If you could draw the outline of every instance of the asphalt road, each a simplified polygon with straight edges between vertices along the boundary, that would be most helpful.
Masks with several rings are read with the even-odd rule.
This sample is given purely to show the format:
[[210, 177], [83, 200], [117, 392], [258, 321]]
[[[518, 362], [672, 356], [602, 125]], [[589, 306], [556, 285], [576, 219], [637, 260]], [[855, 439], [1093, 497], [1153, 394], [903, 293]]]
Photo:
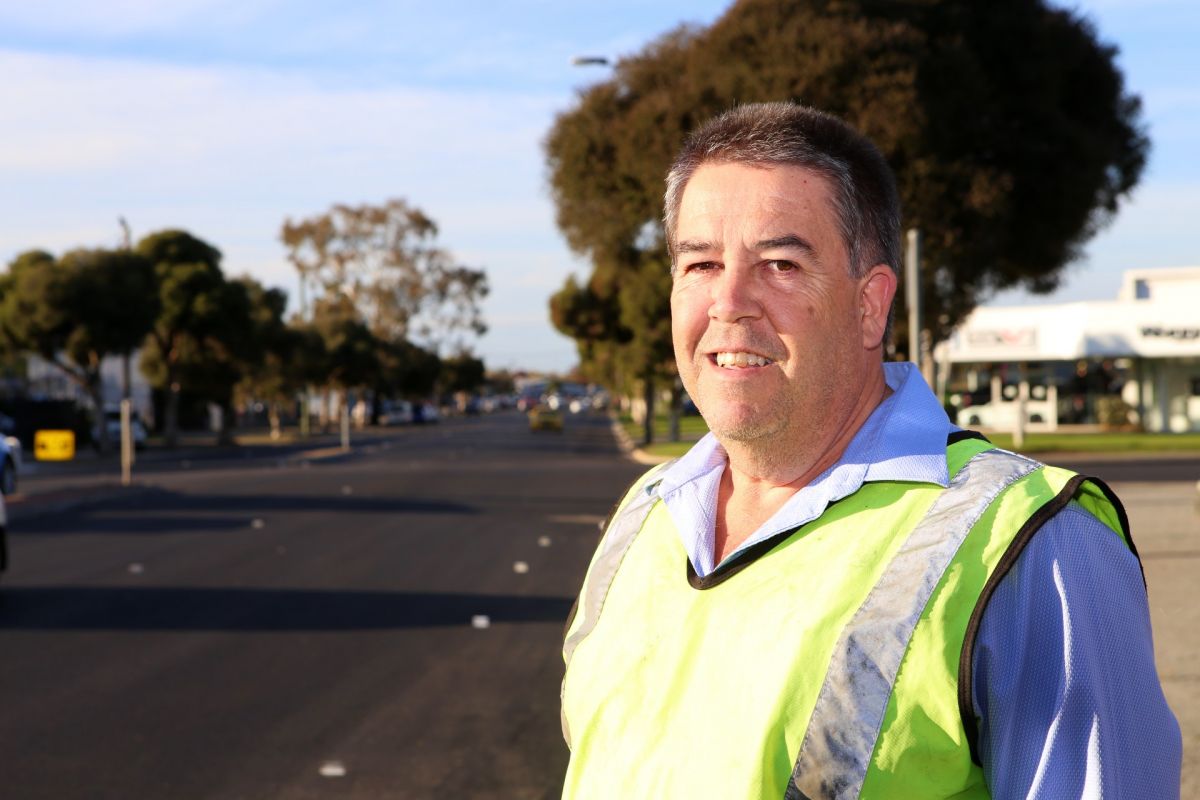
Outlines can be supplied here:
[[4, 798], [556, 798], [567, 755], [558, 724], [561, 628], [598, 536], [597, 525], [623, 487], [643, 469], [618, 456], [605, 418], [572, 418], [563, 434], [529, 432], [521, 416], [512, 414], [444, 422], [377, 441], [346, 459], [304, 465], [263, 458], [152, 474], [149, 488], [88, 508], [13, 523], [10, 570], [0, 581], [0, 762]]

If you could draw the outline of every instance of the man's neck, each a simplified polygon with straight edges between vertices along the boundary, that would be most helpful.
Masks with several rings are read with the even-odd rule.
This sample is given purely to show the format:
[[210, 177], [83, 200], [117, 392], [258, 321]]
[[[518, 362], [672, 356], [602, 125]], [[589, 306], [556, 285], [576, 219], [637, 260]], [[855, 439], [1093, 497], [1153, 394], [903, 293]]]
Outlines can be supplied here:
[[[843, 422], [835, 425], [823, 436], [818, 436], [806, 447], [785, 437], [777, 437], [765, 446], [739, 442], [722, 443], [729, 460], [721, 479], [718, 498], [714, 563], [718, 563], [757, 530], [793, 495], [836, 463], [841, 457], [859, 430], [878, 406], [892, 392], [883, 379], [882, 368], [876, 381], [864, 391]], [[795, 445], [789, 452], [787, 444]]]

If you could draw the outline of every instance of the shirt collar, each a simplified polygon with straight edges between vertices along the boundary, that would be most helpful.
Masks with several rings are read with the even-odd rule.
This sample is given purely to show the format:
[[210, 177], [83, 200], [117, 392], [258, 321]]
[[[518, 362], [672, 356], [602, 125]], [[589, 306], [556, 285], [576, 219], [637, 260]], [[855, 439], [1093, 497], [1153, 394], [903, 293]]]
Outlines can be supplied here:
[[[866, 481], [900, 480], [933, 483], [945, 487], [949, 482], [946, 454], [947, 436], [956, 429], [914, 365], [906, 362], [888, 362], [883, 365], [885, 381], [893, 393], [878, 406], [859, 430], [836, 463], [809, 484], [814, 485], [835, 473], [859, 486]], [[723, 470], [727, 462], [727, 454], [713, 434], [708, 433], [663, 473], [659, 480], [646, 488], [662, 497], [689, 483]]]
[[[837, 462], [796, 493], [729, 557], [782, 531], [795, 529], [819, 517], [829, 505], [858, 491], [865, 482], [889, 480], [932, 483], [945, 487], [949, 481], [945, 454], [948, 434], [955, 428], [913, 364], [888, 363], [884, 365], [884, 378], [893, 393], [877, 407], [857, 433]], [[727, 454], [710, 432], [645, 490], [663, 500], [698, 576], [708, 575], [713, 569], [715, 514], [721, 477], [727, 462]]]

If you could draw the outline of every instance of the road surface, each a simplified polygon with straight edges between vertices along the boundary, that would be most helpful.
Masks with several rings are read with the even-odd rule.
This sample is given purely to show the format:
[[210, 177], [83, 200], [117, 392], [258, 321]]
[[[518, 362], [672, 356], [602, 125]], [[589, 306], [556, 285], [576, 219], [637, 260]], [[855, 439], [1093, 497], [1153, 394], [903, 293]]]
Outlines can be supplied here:
[[619, 493], [643, 468], [620, 457], [603, 417], [570, 418], [565, 433], [530, 433], [522, 417], [510, 413], [400, 431], [350, 458], [303, 466], [266, 458], [156, 473], [151, 488], [87, 509], [14, 523], [10, 569], [0, 583], [0, 754], [6, 798], [556, 798], [567, 755], [558, 722], [561, 629], [598, 536], [597, 526]]

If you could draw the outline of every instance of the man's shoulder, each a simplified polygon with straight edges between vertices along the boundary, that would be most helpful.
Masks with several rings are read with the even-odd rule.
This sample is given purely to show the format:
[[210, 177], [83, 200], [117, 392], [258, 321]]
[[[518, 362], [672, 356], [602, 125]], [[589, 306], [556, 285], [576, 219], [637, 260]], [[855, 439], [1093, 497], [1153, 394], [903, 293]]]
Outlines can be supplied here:
[[640, 498], [648, 499], [665, 473], [678, 459], [671, 460], [652, 466], [634, 480], [615, 502], [602, 526], [602, 530], [606, 530], [614, 519], [623, 511], [635, 505], [642, 505], [634, 502]]

